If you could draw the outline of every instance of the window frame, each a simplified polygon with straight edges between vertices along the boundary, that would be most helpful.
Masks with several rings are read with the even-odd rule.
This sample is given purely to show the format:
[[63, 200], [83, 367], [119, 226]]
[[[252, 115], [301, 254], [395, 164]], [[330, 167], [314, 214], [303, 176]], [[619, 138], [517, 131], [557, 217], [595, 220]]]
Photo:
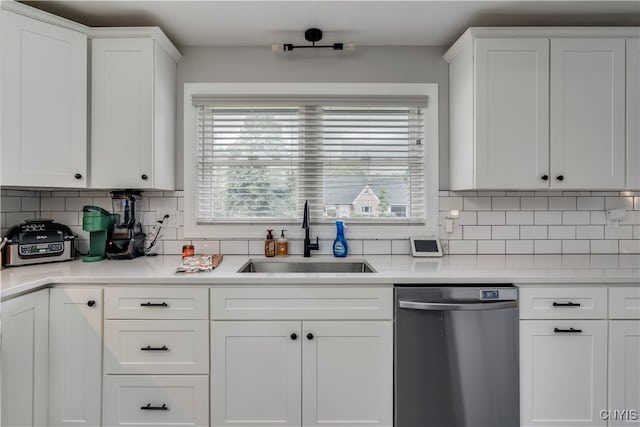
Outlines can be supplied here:
[[[184, 136], [183, 140], [184, 158], [184, 238], [259, 238], [265, 234], [267, 228], [288, 227], [290, 237], [295, 239], [303, 236], [302, 229], [294, 226], [301, 224], [302, 219], [294, 221], [239, 221], [219, 223], [198, 223], [196, 208], [197, 156], [196, 132], [197, 118], [197, 108], [193, 106], [193, 96], [319, 96], [362, 96], [366, 95], [389, 96], [423, 96], [428, 100], [424, 111], [425, 133], [425, 224], [387, 223], [378, 221], [369, 223], [349, 223], [348, 218], [344, 221], [350, 226], [348, 238], [406, 238], [413, 235], [437, 235], [438, 227], [438, 192], [439, 188], [438, 127], [438, 84], [369, 83], [184, 83]], [[331, 223], [315, 223], [312, 218], [313, 234], [325, 238], [335, 238], [335, 225]]]

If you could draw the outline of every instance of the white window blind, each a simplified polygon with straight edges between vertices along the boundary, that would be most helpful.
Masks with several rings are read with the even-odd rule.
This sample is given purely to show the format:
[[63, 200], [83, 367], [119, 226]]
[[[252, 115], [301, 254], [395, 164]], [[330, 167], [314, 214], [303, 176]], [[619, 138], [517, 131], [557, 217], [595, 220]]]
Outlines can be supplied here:
[[371, 105], [361, 102], [350, 104], [344, 102], [327, 104], [278, 100], [237, 104], [208, 102], [197, 105], [197, 222], [299, 221], [305, 200], [309, 200], [313, 218], [329, 220], [340, 218], [366, 222], [408, 222], [425, 223], [425, 159], [423, 139], [424, 131], [424, 108], [412, 100], [404, 105], [396, 100], [391, 104], [378, 101]]

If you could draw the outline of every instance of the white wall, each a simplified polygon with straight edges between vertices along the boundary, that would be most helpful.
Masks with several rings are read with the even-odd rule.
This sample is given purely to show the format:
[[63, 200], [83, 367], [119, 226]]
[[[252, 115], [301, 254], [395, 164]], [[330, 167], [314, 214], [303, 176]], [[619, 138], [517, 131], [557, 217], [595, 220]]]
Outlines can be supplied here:
[[439, 87], [439, 128], [440, 188], [446, 190], [448, 186], [448, 65], [442, 57], [446, 47], [359, 47], [355, 52], [334, 52], [330, 50], [303, 50], [290, 53], [273, 53], [269, 47], [191, 47], [182, 50], [183, 57], [177, 69], [177, 107], [176, 181], [177, 189], [183, 189], [183, 83], [226, 83], [230, 82], [285, 83], [325, 82], [330, 83], [376, 82], [381, 83], [437, 83]]

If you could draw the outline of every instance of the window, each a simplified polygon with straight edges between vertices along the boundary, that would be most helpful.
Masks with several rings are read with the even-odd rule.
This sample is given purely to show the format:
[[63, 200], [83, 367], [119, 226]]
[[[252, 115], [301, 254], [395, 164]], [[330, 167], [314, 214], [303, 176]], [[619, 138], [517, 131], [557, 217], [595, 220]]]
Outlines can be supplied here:
[[198, 146], [197, 163], [198, 185], [198, 222], [269, 219], [282, 220], [299, 218], [304, 200], [311, 200], [311, 206], [320, 208], [324, 219], [330, 218], [326, 207], [337, 205], [353, 206], [354, 213], [391, 221], [398, 220], [402, 216], [390, 214], [390, 203], [408, 205], [404, 218], [422, 220], [424, 207], [424, 190], [423, 109], [418, 106], [378, 105], [373, 106], [279, 105], [257, 101], [251, 106], [198, 106]]
[[428, 131], [428, 126], [437, 126], [433, 120], [434, 113], [425, 115], [427, 98], [424, 94], [375, 94], [357, 93], [353, 95], [337, 90], [335, 94], [286, 94], [291, 85], [279, 85], [284, 94], [247, 93], [199, 94], [196, 87], [185, 86], [185, 123], [193, 123], [191, 130], [185, 124], [185, 159], [189, 159], [185, 165], [185, 231], [220, 224], [296, 223], [301, 221], [304, 201], [309, 200], [314, 224], [349, 218], [349, 224], [426, 224], [427, 203], [427, 176], [437, 175], [437, 166], [431, 171], [434, 161], [428, 162], [426, 139], [438, 133]]

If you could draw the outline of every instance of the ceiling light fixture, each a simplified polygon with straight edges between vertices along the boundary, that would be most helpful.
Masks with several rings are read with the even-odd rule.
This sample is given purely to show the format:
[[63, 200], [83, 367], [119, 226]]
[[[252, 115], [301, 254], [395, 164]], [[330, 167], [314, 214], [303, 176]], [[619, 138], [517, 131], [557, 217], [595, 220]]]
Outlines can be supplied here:
[[355, 50], [355, 43], [336, 43], [324, 45], [316, 45], [322, 38], [323, 34], [321, 30], [316, 28], [311, 28], [306, 30], [304, 34], [306, 40], [312, 43], [311, 45], [296, 45], [288, 43], [282, 44], [283, 45], [277, 44], [272, 45], [272, 51], [282, 51], [289, 52], [295, 49], [314, 48], [330, 48], [337, 51], [348, 50]]

